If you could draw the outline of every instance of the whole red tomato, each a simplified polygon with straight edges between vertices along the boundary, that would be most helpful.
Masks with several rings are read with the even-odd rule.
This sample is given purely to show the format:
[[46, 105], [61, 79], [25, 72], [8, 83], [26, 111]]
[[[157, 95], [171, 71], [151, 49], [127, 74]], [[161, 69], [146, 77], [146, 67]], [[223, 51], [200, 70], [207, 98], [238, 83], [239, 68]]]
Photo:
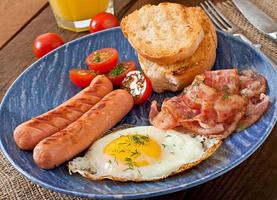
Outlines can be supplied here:
[[97, 32], [102, 30], [114, 27], [119, 26], [119, 22], [117, 18], [118, 17], [116, 17], [110, 13], [103, 12], [98, 14], [93, 17], [90, 23], [90, 27], [89, 28], [91, 33]]
[[39, 35], [35, 40], [33, 46], [33, 52], [36, 57], [39, 58], [43, 56], [49, 52], [60, 46], [64, 44], [64, 42], [63, 40], [58, 34], [54, 33], [44, 33], [46, 34]]

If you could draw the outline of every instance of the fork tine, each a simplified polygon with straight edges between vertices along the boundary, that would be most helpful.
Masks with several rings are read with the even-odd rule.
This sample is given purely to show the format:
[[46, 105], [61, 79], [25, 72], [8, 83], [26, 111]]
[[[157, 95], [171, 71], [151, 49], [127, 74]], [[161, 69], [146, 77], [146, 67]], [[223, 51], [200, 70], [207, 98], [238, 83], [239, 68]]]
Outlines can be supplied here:
[[230, 5], [225, 1], [221, 3], [224, 4], [222, 5], [229, 7]]
[[232, 2], [228, 0], [227, 2], [226, 0], [226, 4], [229, 4], [231, 6], [234, 4]]
[[215, 16], [214, 17], [213, 13], [210, 12], [203, 3], [200, 3], [200, 5], [209, 17], [213, 22], [217, 28], [218, 29], [224, 31], [226, 31], [226, 28], [222, 26]]
[[206, 4], [206, 5], [210, 11], [219, 22], [227, 31], [231, 28], [222, 18], [217, 12], [214, 8], [214, 6], [212, 3], [211, 5], [209, 1], [205, 1], [204, 4]]
[[210, 5], [225, 22], [230, 28], [234, 27], [234, 24], [224, 16], [220, 10], [209, 0], [208, 1], [208, 2]]

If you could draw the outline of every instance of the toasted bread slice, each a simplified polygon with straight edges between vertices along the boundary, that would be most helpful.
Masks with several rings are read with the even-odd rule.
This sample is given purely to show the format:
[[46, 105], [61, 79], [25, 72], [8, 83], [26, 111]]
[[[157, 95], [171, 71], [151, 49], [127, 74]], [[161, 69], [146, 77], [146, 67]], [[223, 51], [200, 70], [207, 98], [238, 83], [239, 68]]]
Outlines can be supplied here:
[[212, 23], [207, 16], [203, 10], [199, 7], [190, 7], [189, 10], [194, 13], [197, 17], [203, 28], [205, 36], [199, 47], [196, 51], [191, 57], [179, 62], [170, 65], [166, 64], [158, 64], [153, 62], [141, 55], [139, 55], [139, 60], [141, 67], [148, 77], [151, 79], [154, 91], [159, 92], [159, 93], [165, 91], [165, 90], [174, 91], [182, 90], [186, 85], [189, 85], [196, 75], [202, 73], [206, 70], [210, 70], [214, 64], [216, 56], [217, 38], [215, 29]]
[[152, 61], [159, 63], [168, 63], [166, 64], [174, 63], [189, 57], [194, 53], [203, 39], [204, 35], [201, 25], [192, 10], [185, 7], [179, 4], [171, 3], [162, 3], [157, 6], [153, 5], [147, 5], [125, 17], [121, 22], [121, 27], [124, 34], [128, 39], [132, 46], [136, 49], [139, 54]]

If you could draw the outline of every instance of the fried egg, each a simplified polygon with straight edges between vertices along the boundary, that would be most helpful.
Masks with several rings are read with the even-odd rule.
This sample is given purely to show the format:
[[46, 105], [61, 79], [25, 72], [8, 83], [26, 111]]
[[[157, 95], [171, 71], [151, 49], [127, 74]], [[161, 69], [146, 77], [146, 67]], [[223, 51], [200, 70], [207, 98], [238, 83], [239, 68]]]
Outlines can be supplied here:
[[147, 181], [158, 180], [183, 171], [196, 165], [211, 155], [221, 145], [221, 140], [215, 139], [210, 139], [207, 137], [181, 133], [174, 130], [163, 130], [150, 126], [140, 126], [116, 131], [109, 134], [98, 140], [90, 147], [85, 156], [76, 158], [69, 162], [68, 167], [70, 173], [78, 173], [87, 178], [95, 180], [109, 179], [119, 181]]

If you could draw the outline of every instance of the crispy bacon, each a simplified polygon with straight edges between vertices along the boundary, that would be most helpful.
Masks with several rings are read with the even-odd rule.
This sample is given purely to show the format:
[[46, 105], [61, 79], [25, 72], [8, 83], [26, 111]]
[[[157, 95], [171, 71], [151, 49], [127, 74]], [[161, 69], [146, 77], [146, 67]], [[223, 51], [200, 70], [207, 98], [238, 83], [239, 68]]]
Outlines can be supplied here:
[[247, 99], [244, 98], [238, 95], [231, 95], [225, 96], [223, 93], [214, 103], [214, 108], [217, 114], [217, 122], [222, 123], [222, 122], [231, 121], [233, 120], [235, 114], [247, 105]]
[[257, 73], [252, 70], [248, 69], [249, 70], [245, 70], [241, 71], [239, 78], [240, 80], [240, 91], [241, 95], [246, 97], [248, 99], [248, 103], [245, 115], [244, 116], [239, 122], [236, 131], [241, 131], [245, 129], [255, 123], [264, 113], [267, 109], [270, 103], [269, 97], [264, 94], [266, 91], [266, 79], [261, 75]]
[[224, 127], [224, 131], [220, 133], [215, 135], [210, 135], [213, 137], [215, 137], [219, 139], [223, 139], [227, 137], [232, 133], [234, 132], [239, 122], [244, 115], [245, 113], [245, 107], [244, 109], [243, 107], [241, 111], [236, 113], [234, 117], [232, 122], [229, 124], [225, 124]]
[[247, 103], [246, 99], [238, 95], [230, 95], [227, 99], [223, 98], [223, 95], [219, 95], [217, 99], [213, 103], [209, 103], [203, 106], [201, 110], [201, 113], [192, 119], [186, 119], [182, 121], [181, 125], [187, 129], [198, 134], [209, 135], [216, 135], [216, 137], [226, 137], [232, 132], [236, 129], [236, 125], [243, 116], [245, 112]]
[[243, 118], [240, 120], [236, 129], [237, 132], [241, 131], [247, 128], [256, 122], [264, 113], [267, 109], [270, 103], [269, 97], [262, 93], [261, 93], [258, 101], [255, 99], [250, 100], [247, 106], [246, 112]]
[[185, 121], [180, 124], [187, 130], [193, 132], [197, 134], [204, 135], [211, 135], [220, 133], [224, 131], [224, 127], [223, 124], [217, 124], [213, 127], [207, 128], [202, 127], [198, 121], [195, 121], [191, 120], [189, 121]]
[[151, 125], [163, 129], [182, 128], [188, 131], [198, 134], [207, 135], [219, 138], [225, 138], [231, 134], [234, 130], [241, 130], [240, 127], [247, 127], [254, 123], [266, 110], [269, 104], [269, 98], [263, 94], [266, 89], [266, 82], [264, 77], [250, 70], [243, 70], [239, 76], [237, 69], [228, 69], [230, 70], [207, 71], [204, 74], [196, 76], [191, 85], [184, 89], [183, 93], [181, 95], [165, 100], [159, 112], [156, 101], [152, 103], [149, 116]]
[[218, 90], [218, 91], [222, 91], [227, 92], [233, 94], [237, 94], [239, 90], [239, 78], [237, 69], [226, 69], [226, 70], [206, 71], [204, 72], [205, 78], [205, 84]]
[[186, 88], [185, 89], [183, 93], [185, 93], [185, 96], [191, 101], [192, 101], [197, 104], [200, 105], [204, 102], [206, 101], [210, 101], [214, 100], [217, 96], [217, 92], [216, 89], [209, 86], [204, 83], [205, 77], [200, 75], [199, 75], [197, 76], [196, 76], [194, 81], [193, 81], [191, 85]]
[[175, 127], [178, 126], [177, 122], [173, 116], [172, 116], [164, 107], [162, 111], [159, 111], [158, 108], [157, 101], [153, 101], [151, 105], [151, 108], [149, 113], [149, 117], [150, 123], [156, 127], [158, 127], [162, 129], [170, 129]]
[[249, 99], [253, 97], [259, 97], [261, 93], [265, 93], [266, 91], [266, 81], [264, 77], [262, 75], [258, 74], [252, 70], [248, 70], [250, 69], [246, 70], [243, 70], [240, 75], [239, 77], [240, 83], [240, 92], [241, 94]]

